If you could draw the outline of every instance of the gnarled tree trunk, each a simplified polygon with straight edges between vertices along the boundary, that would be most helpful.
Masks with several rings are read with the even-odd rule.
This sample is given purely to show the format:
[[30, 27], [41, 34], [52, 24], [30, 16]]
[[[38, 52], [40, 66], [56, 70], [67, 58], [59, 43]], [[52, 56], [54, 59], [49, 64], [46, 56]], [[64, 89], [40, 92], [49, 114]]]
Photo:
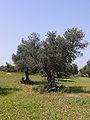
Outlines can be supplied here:
[[28, 67], [25, 72], [25, 75], [26, 79], [24, 80], [29, 81], [29, 72]]
[[88, 75], [90, 79], [90, 74], [88, 74]]
[[47, 75], [48, 87], [51, 88], [55, 85], [55, 81], [53, 73], [52, 74], [50, 70], [49, 72], [48, 70]]

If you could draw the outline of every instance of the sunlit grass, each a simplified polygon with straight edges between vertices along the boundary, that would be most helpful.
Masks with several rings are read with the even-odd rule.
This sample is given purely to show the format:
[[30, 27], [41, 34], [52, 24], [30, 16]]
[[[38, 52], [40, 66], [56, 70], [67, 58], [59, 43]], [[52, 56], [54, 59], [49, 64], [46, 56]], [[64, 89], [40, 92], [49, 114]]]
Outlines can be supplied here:
[[[69, 94], [67, 91], [61, 92], [56, 92], [46, 93], [40, 94], [39, 92], [33, 91], [32, 87], [35, 85], [25, 85], [20, 83], [21, 77], [24, 75], [20, 73], [13, 73], [9, 74], [5, 73], [0, 73], [0, 120], [90, 120], [90, 79], [88, 78], [75, 78], [68, 80], [70, 81], [65, 81], [60, 79], [56, 82], [58, 85], [62, 85], [68, 88], [72, 88]], [[32, 75], [30, 78], [31, 80], [36, 81], [41, 81], [45, 78], [43, 78], [39, 75]], [[73, 89], [78, 87], [82, 88], [80, 89]], [[79, 91], [82, 89], [84, 91]]]

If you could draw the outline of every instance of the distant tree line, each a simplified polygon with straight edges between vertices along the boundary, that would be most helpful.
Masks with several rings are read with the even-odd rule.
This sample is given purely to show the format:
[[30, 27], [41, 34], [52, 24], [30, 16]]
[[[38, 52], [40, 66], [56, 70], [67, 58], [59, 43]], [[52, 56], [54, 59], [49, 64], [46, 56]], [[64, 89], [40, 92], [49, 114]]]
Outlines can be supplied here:
[[41, 40], [39, 34], [34, 32], [27, 37], [27, 39], [22, 39], [22, 43], [18, 46], [16, 54], [14, 54], [13, 53], [12, 58], [16, 67], [20, 70], [24, 72], [25, 72], [25, 77], [26, 75], [25, 81], [29, 82], [29, 71], [34, 71], [32, 72], [40, 71], [46, 74], [47, 78], [47, 83], [50, 88], [54, 86], [55, 84], [55, 77], [56, 75], [61, 77], [66, 75], [67, 76], [71, 74], [74, 76], [74, 75], [78, 73], [78, 69], [77, 65], [71, 63], [76, 59], [76, 58], [83, 55], [84, 54], [80, 51], [88, 46], [88, 42], [83, 39], [85, 35], [82, 30], [78, 30], [78, 28], [71, 28], [64, 32], [63, 36], [59, 35], [58, 36], [56, 32], [48, 32], [46, 35], [44, 40]]
[[[57, 77], [65, 77], [63, 76], [67, 77], [72, 76], [73, 75], [74, 77], [77, 73], [78, 75], [78, 66], [75, 64], [69, 64], [63, 72], [59, 73], [58, 71], [57, 75], [56, 73]], [[6, 62], [6, 65], [4, 65], [0, 66], [0, 71], [7, 72], [24, 72], [21, 70], [17, 67], [13, 65], [11, 65], [11, 64]], [[37, 68], [29, 70], [30, 75], [31, 74], [35, 74], [39, 73], [43, 75], [41, 76], [45, 76], [44, 72], [41, 70], [38, 69], [40, 68]]]
[[16, 67], [6, 62], [6, 65], [4, 65], [0, 66], [0, 71], [7, 72], [14, 72], [18, 71]]
[[86, 65], [81, 69], [80, 70], [80, 75], [83, 77], [89, 77], [90, 79], [90, 60], [88, 60]]

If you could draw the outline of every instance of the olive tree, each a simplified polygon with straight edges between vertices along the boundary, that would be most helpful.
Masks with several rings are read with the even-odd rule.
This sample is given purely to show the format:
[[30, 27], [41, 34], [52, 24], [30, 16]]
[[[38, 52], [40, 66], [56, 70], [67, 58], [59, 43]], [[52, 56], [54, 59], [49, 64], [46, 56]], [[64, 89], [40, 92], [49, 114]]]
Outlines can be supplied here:
[[84, 34], [82, 30], [78, 30], [78, 28], [71, 28], [73, 29], [69, 29], [62, 35], [64, 36], [57, 35], [56, 32], [49, 32], [47, 33], [45, 41], [43, 42], [42, 53], [42, 61], [43, 69], [46, 73], [47, 74], [48, 86], [52, 87], [55, 81], [54, 77], [55, 73], [59, 72], [63, 72], [67, 66], [69, 64], [73, 62], [71, 61], [74, 61], [77, 57], [82, 56], [82, 54], [81, 50], [87, 47], [88, 43], [83, 39], [85, 35]]
[[38, 53], [40, 45], [39, 42], [40, 38], [39, 40], [39, 35], [37, 33], [34, 33], [30, 34], [26, 40], [22, 39], [22, 43], [18, 46], [16, 54], [14, 54], [13, 53], [12, 58], [14, 62], [14, 63], [18, 68], [19, 69], [24, 72], [25, 72], [26, 80], [27, 82], [29, 79], [29, 70], [37, 68], [39, 66], [38, 59]]
[[78, 30], [78, 28], [70, 28], [72, 29], [68, 29], [63, 35], [64, 36], [57, 35], [57, 33], [55, 32], [49, 32], [46, 34], [46, 38], [42, 43], [41, 40], [40, 42], [39, 35], [35, 33], [33, 33], [27, 38], [27, 40], [22, 40], [22, 43], [18, 46], [17, 53], [15, 54], [13, 54], [12, 58], [14, 62], [20, 69], [24, 71], [26, 76], [26, 80], [29, 80], [29, 70], [38, 67], [39, 69], [43, 69], [47, 76], [48, 85], [50, 88], [54, 86], [55, 84], [55, 80], [54, 75], [61, 72], [65, 71], [65, 70], [69, 63], [70, 64], [78, 57], [82, 55], [82, 54], [81, 50], [85, 48], [88, 44], [87, 42], [83, 40], [84, 36], [85, 36], [82, 30]]

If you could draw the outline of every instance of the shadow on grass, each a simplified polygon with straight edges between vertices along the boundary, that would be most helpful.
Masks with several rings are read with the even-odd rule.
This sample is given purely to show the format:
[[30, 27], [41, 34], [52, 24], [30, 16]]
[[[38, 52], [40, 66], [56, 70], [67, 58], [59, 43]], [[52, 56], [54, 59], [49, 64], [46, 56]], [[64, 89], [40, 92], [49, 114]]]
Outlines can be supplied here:
[[29, 80], [28, 81], [24, 80], [20, 82], [23, 84], [30, 85], [41, 85], [45, 83], [47, 82], [43, 80], [44, 81], [38, 81], [40, 80], [35, 81]]
[[0, 96], [3, 95], [7, 95], [14, 92], [15, 91], [19, 91], [21, 89], [15, 88], [1, 88], [0, 86]]
[[63, 82], [74, 82], [76, 81], [65, 79], [56, 79], [56, 81], [57, 81], [60, 82], [58, 81]]
[[40, 92], [41, 93], [48, 92], [48, 93], [52, 92], [56, 92], [69, 93], [86, 93], [90, 94], [90, 91], [83, 89], [83, 87], [79, 86], [71, 86], [67, 87], [62, 85], [60, 86], [56, 85], [51, 88], [48, 88], [47, 84], [45, 84], [41, 83], [41, 84], [37, 82], [33, 85], [35, 85], [37, 86], [33, 86], [33, 90], [36, 91]]
[[41, 85], [46, 83], [46, 81], [33, 81], [31, 85]]
[[[90, 94], [90, 91], [84, 90], [83, 87], [79, 86], [71, 86], [67, 87], [62, 85], [60, 86], [57, 85], [49, 89], [48, 90], [47, 83], [44, 79], [44, 81], [37, 81], [39, 80], [35, 81], [29, 80], [27, 84], [27, 81], [26, 83], [22, 83], [28, 85], [33, 85], [33, 90], [41, 92], [41, 93], [46, 92], [54, 92], [59, 91], [63, 93], [86, 93]], [[64, 79], [58, 81], [68, 82], [74, 82], [76, 81], [68, 80], [62, 80]], [[55, 80], [57, 81], [59, 80]]]
[[80, 86], [75, 86], [67, 87], [63, 86], [61, 90], [63, 93], [89, 93], [90, 95], [90, 91], [85, 90]]

